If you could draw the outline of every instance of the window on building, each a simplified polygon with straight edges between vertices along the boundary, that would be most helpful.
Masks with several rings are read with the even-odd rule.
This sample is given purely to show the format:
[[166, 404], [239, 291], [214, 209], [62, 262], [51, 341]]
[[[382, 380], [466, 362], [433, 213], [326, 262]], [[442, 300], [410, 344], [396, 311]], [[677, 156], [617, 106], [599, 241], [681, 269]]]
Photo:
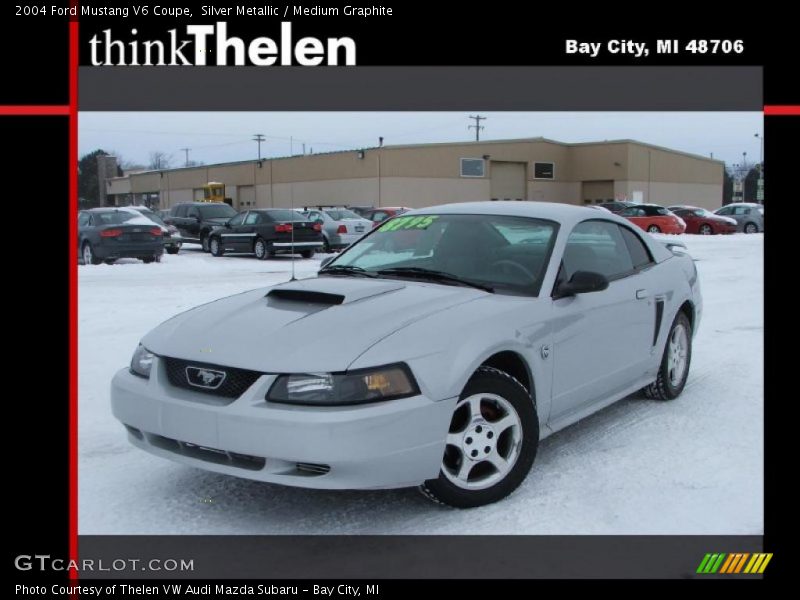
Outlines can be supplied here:
[[534, 162], [534, 179], [546, 179], [550, 180], [554, 179], [554, 163], [550, 162]]
[[485, 161], [481, 158], [461, 158], [461, 166], [460, 173], [461, 177], [485, 177]]

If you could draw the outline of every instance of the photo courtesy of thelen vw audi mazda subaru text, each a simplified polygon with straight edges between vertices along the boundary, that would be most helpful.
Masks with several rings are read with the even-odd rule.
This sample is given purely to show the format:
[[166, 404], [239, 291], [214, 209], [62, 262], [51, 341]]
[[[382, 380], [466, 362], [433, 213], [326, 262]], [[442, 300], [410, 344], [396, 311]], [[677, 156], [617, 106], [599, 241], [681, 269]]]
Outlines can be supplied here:
[[153, 454], [211, 471], [285, 485], [329, 489], [360, 489], [417, 486], [431, 499], [455, 507], [474, 507], [501, 500], [521, 484], [533, 465], [540, 440], [638, 390], [654, 400], [670, 400], [682, 393], [689, 372], [693, 337], [701, 320], [702, 300], [695, 264], [680, 242], [662, 241], [610, 212], [559, 204], [498, 201], [443, 205], [411, 211], [384, 222], [341, 253], [325, 261], [317, 276], [251, 291], [205, 304], [171, 318], [143, 336], [130, 365], [115, 375], [110, 392], [114, 416], [126, 427], [130, 443]]

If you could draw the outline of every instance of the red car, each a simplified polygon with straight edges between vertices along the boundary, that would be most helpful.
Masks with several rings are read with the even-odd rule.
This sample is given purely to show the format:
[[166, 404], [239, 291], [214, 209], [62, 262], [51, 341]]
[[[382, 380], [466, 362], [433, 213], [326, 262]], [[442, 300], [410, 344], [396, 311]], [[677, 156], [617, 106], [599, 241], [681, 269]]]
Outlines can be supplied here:
[[642, 229], [650, 233], [682, 234], [686, 229], [686, 223], [680, 218], [662, 206], [651, 204], [638, 204], [627, 208], [618, 213], [618, 215], [627, 219]]
[[735, 233], [737, 229], [737, 222], [733, 219], [715, 214], [705, 209], [697, 207], [680, 205], [668, 207], [672, 212], [684, 220], [686, 224], [686, 233], [706, 235]]
[[363, 218], [367, 219], [373, 222], [373, 228], [388, 219], [402, 214], [412, 209], [405, 207], [381, 207], [369, 210], [362, 213]]

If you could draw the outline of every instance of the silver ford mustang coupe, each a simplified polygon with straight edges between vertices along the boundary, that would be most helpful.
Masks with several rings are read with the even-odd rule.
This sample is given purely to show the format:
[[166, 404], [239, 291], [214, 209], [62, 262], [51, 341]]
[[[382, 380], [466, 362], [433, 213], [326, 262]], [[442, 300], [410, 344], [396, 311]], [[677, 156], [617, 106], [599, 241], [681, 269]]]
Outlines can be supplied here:
[[286, 485], [331, 489], [356, 489], [418, 486], [430, 499], [459, 508], [481, 506], [504, 498], [521, 484], [532, 466], [540, 440], [638, 390], [657, 400], [670, 400], [681, 394], [688, 376], [693, 336], [701, 318], [702, 301], [695, 263], [679, 242], [662, 242], [611, 213], [567, 205], [532, 202], [481, 202], [444, 205], [412, 211], [386, 222], [322, 266], [317, 277], [257, 289], [203, 305], [166, 320], [143, 338], [128, 367], [115, 374], [111, 390], [112, 413], [125, 425], [131, 443], [153, 454], [211, 471]]

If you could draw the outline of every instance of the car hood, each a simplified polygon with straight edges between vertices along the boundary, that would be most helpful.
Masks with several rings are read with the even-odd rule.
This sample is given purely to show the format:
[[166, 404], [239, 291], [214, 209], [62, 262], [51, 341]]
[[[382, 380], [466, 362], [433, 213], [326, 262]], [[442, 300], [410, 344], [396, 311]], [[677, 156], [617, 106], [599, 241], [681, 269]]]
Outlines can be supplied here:
[[204, 222], [206, 223], [218, 225], [223, 225], [229, 221], [229, 218], [221, 217], [223, 218], [213, 218], [205, 219]]
[[225, 298], [194, 308], [163, 323], [146, 335], [142, 341], [147, 349], [159, 355], [266, 372], [310, 372], [345, 371], [360, 355], [385, 337], [425, 317], [488, 296], [485, 291], [437, 284], [384, 279], [378, 280], [328, 276], [286, 283]]

